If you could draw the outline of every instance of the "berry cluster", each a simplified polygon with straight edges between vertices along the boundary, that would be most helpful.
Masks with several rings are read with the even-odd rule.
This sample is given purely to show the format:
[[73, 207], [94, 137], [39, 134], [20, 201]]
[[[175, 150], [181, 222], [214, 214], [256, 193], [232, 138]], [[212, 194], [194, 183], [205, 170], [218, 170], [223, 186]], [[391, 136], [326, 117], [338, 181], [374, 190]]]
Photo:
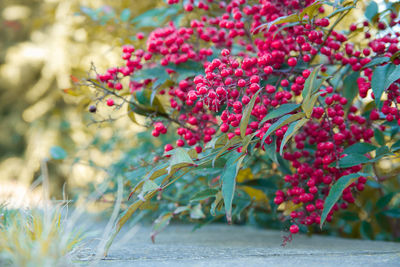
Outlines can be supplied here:
[[[266, 29], [262, 25], [283, 16], [299, 12], [316, 1], [310, 0], [266, 0], [250, 5], [244, 0], [228, 1], [196, 1], [197, 8], [207, 11], [211, 9], [220, 14], [213, 16], [209, 13], [191, 21], [187, 27], [178, 27], [171, 23], [166, 27], [156, 29], [147, 37], [146, 50], [136, 50], [131, 46], [123, 46], [123, 58], [127, 65], [120, 68], [111, 68], [103, 75], [98, 75], [98, 80], [103, 83], [111, 90], [118, 91], [122, 89], [121, 79], [126, 76], [134, 76], [136, 70], [152, 66], [151, 59], [165, 68], [168, 73], [174, 73], [170, 66], [178, 66], [189, 61], [200, 62], [204, 67], [204, 73], [192, 78], [187, 78], [174, 85], [162, 90], [159, 94], [167, 94], [170, 98], [170, 107], [179, 114], [174, 121], [180, 125], [176, 132], [180, 136], [176, 143], [176, 147], [189, 146], [201, 152], [205, 144], [211, 140], [218, 130], [232, 138], [239, 134], [244, 108], [256, 97], [246, 135], [254, 133], [262, 150], [273, 141], [272, 135], [266, 138], [264, 143], [260, 142], [277, 118], [264, 121], [265, 116], [274, 109], [284, 104], [298, 102], [310, 75], [317, 66], [316, 62], [323, 62], [319, 76], [332, 75], [331, 68], [338, 72], [346, 68], [351, 72], [359, 72], [357, 81], [360, 99], [373, 96], [371, 85], [374, 66], [365, 66], [377, 57], [389, 58], [380, 65], [390, 64], [399, 65], [399, 32], [384, 30], [400, 24], [396, 13], [391, 13], [388, 25], [379, 20], [375, 26], [366, 21], [360, 24], [352, 24], [347, 31], [336, 31], [332, 21], [322, 15], [325, 11], [322, 5], [318, 5], [315, 15], [306, 14], [304, 20], [292, 26], [288, 25], [280, 26], [272, 24]], [[324, 200], [333, 184], [342, 176], [358, 172], [362, 169], [362, 164], [342, 169], [338, 164], [339, 159], [345, 156], [344, 151], [346, 147], [358, 142], [370, 143], [374, 135], [373, 127], [379, 127], [373, 122], [397, 120], [400, 126], [399, 103], [400, 99], [399, 80], [393, 82], [386, 91], [387, 98], [380, 109], [375, 108], [366, 116], [361, 107], [351, 106], [341, 86], [334, 86], [328, 81], [322, 83], [319, 90], [320, 98], [313, 108], [311, 117], [294, 138], [296, 151], [289, 146], [284, 147], [284, 159], [290, 162], [297, 173], [283, 177], [288, 186], [285, 191], [277, 191], [274, 201], [277, 205], [290, 201], [299, 207], [286, 218], [295, 222], [290, 228], [291, 233], [298, 233], [298, 224], [310, 225], [319, 223]], [[344, 209], [355, 200], [355, 194], [364, 189], [365, 177], [359, 177], [357, 182], [346, 188], [339, 203], [334, 206], [327, 219], [331, 220], [332, 213], [340, 208]], [[155, 77], [150, 77], [140, 82], [130, 81], [130, 91], [143, 90]], [[168, 124], [156, 122], [152, 133], [154, 137], [167, 133]], [[285, 125], [273, 133], [279, 148], [289, 125]], [[365, 45], [355, 44], [351, 40], [357, 32], [364, 32]], [[194, 0], [185, 1], [184, 10], [189, 12], [194, 10]], [[372, 37], [375, 28], [382, 33], [377, 37]], [[168, 143], [164, 151], [170, 151], [175, 147]], [[179, 4], [177, 0], [169, 0], [168, 4]], [[107, 105], [114, 105], [113, 99], [108, 99]], [[291, 112], [296, 115], [301, 112], [300, 108]]]

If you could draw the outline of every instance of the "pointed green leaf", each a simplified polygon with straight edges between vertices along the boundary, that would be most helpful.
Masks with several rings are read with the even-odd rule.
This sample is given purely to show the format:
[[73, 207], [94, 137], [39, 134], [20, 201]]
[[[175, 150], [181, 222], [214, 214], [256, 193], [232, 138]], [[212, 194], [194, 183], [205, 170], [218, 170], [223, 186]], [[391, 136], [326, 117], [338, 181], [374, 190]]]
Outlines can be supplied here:
[[356, 143], [349, 147], [344, 150], [344, 153], [347, 154], [365, 154], [372, 151], [376, 149], [377, 147], [369, 143]]
[[263, 144], [268, 136], [276, 130], [287, 124], [302, 118], [306, 115], [302, 112], [301, 113], [293, 114], [289, 114], [282, 117], [277, 121], [269, 127], [268, 131], [263, 136], [261, 144]]
[[390, 59], [389, 57], [378, 57], [373, 59], [369, 62], [369, 63], [363, 66], [363, 68], [367, 68], [377, 65], [381, 65], [379, 64], [385, 63], [391, 60]]
[[282, 140], [280, 148], [280, 153], [282, 156], [282, 152], [285, 145], [288, 141], [303, 125], [309, 121], [309, 119], [305, 118], [302, 119], [291, 123]]
[[242, 162], [244, 158], [244, 154], [239, 153], [235, 151], [232, 152], [227, 161], [223, 172], [221, 176], [222, 186], [222, 195], [224, 200], [225, 208], [226, 215], [228, 223], [231, 223], [232, 219], [232, 204], [234, 196], [236, 184], [236, 177], [240, 168]]
[[293, 111], [299, 107], [300, 107], [300, 104], [288, 103], [289, 104], [284, 104], [279, 107], [275, 109], [274, 109], [267, 114], [260, 123], [261, 125], [267, 121], [273, 119], [287, 114]]
[[384, 146], [385, 144], [385, 139], [383, 134], [381, 130], [377, 129], [375, 129], [374, 132], [374, 136], [376, 141], [380, 146]]
[[213, 159], [212, 162], [212, 166], [214, 167], [215, 162], [218, 158], [222, 156], [222, 154], [230, 148], [242, 142], [239, 136], [234, 136], [232, 139], [228, 140], [228, 141], [225, 145], [225, 146], [221, 148], [217, 154]]
[[371, 23], [373, 19], [376, 15], [377, 15], [379, 10], [378, 11], [378, 6], [376, 2], [375, 1], [371, 1], [369, 5], [367, 7], [365, 11], [365, 16]]
[[393, 64], [387, 64], [385, 65], [376, 67], [373, 73], [371, 81], [371, 87], [375, 97], [375, 102], [377, 107], [380, 108], [381, 106], [381, 99], [383, 92], [388, 88], [385, 88], [387, 83], [388, 77], [391, 72]]
[[366, 163], [370, 161], [370, 159], [365, 156], [361, 154], [350, 154], [344, 157], [339, 160], [339, 167], [342, 168], [347, 168], [360, 164]]
[[368, 174], [360, 173], [354, 173], [347, 175], [343, 176], [337, 180], [335, 184], [332, 186], [326, 199], [325, 200], [320, 222], [320, 225], [321, 229], [329, 213], [334, 205], [339, 199], [341, 196], [344, 189], [354, 182], [361, 176], [369, 176]]
[[346, 109], [350, 107], [352, 104], [355, 98], [358, 94], [358, 89], [357, 80], [360, 74], [359, 72], [353, 72], [344, 79], [343, 84], [343, 94], [344, 96], [348, 101], [346, 105]]
[[396, 65], [391, 64], [390, 72], [388, 72], [388, 76], [385, 82], [385, 90], [390, 87], [391, 83], [392, 84], [399, 79], [400, 79], [400, 65]]
[[210, 197], [215, 197], [215, 195], [220, 191], [216, 189], [205, 189], [205, 190], [198, 192], [189, 200], [192, 201], [198, 201], [206, 199]]
[[120, 17], [121, 21], [125, 22], [129, 20], [131, 13], [132, 12], [128, 9], [124, 9], [121, 14]]
[[250, 118], [251, 113], [254, 107], [256, 99], [262, 88], [255, 93], [246, 107], [243, 113], [243, 115], [242, 119], [240, 123], [240, 129], [241, 137], [244, 138], [245, 134]]
[[174, 149], [174, 153], [171, 158], [169, 162], [169, 166], [167, 169], [169, 174], [170, 172], [171, 174], [171, 170], [176, 169], [178, 169], [182, 167], [187, 166], [195, 165], [195, 164], [190, 156], [186, 150], [180, 147]]

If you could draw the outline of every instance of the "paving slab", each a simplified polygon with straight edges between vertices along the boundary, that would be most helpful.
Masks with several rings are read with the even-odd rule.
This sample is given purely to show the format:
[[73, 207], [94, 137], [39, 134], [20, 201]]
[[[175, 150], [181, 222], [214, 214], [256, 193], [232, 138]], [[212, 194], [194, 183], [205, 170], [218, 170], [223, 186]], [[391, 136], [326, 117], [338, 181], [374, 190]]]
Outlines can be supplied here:
[[[283, 238], [288, 233], [262, 229], [246, 226], [232, 226], [219, 224], [205, 226], [193, 232], [193, 225], [171, 225], [158, 235], [154, 245], [150, 239], [151, 227], [142, 226], [124, 246], [118, 245], [118, 241], [111, 248], [107, 257], [100, 261], [96, 262], [95, 266], [119, 267], [128, 266], [265, 266], [400, 266], [400, 243], [346, 239], [315, 235], [311, 237], [299, 234], [285, 247], [281, 246]], [[82, 266], [90, 265], [90, 261], [81, 260], [77, 262]], [[117, 238], [123, 238], [124, 231]]]

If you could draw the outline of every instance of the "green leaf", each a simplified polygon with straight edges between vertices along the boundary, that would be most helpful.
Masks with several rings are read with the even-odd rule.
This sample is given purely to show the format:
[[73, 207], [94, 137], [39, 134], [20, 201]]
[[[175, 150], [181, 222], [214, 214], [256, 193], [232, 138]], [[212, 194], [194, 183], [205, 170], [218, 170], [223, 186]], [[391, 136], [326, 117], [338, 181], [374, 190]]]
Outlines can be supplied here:
[[314, 13], [321, 7], [323, 3], [321, 1], [317, 0], [312, 4], [303, 9], [303, 10], [300, 15], [300, 18], [303, 19], [305, 15], [308, 15], [308, 19], [309, 17], [310, 19], [314, 17]]
[[240, 129], [241, 137], [244, 138], [245, 134], [250, 118], [251, 113], [254, 107], [256, 99], [258, 95], [261, 91], [263, 89], [260, 89], [253, 95], [250, 101], [244, 110], [242, 119], [240, 123]]
[[174, 214], [171, 212], [169, 212], [165, 214], [161, 214], [155, 221], [153, 225], [152, 233], [150, 235], [152, 241], [154, 244], [156, 235], [166, 228], [169, 224]]
[[226, 151], [230, 148], [240, 143], [241, 143], [240, 137], [238, 136], [234, 136], [232, 139], [228, 140], [226, 144], [221, 148], [217, 154], [213, 159], [212, 161], [212, 165], [214, 168], [215, 162], [225, 151]]
[[367, 68], [377, 65], [381, 65], [379, 64], [385, 63], [391, 60], [390, 59], [389, 57], [379, 57], [372, 59], [369, 63], [363, 66], [363, 68]]
[[302, 108], [305, 113], [307, 118], [311, 118], [311, 115], [316, 102], [319, 96], [325, 92], [318, 92], [314, 94], [309, 98], [311, 99], [305, 99], [307, 100], [303, 101]]
[[394, 196], [396, 194], [392, 193], [388, 193], [390, 194], [387, 194], [380, 198], [376, 203], [376, 207], [377, 207], [381, 210], [385, 208], [390, 202]]
[[347, 168], [360, 164], [366, 163], [370, 161], [371, 160], [361, 154], [349, 154], [349, 155], [344, 157], [339, 160], [339, 167], [342, 168]]
[[171, 63], [168, 66], [168, 68], [173, 70], [178, 74], [177, 81], [178, 82], [187, 78], [197, 76], [195, 75], [203, 74], [204, 70], [203, 65], [199, 62], [188, 60], [188, 61], [178, 64], [178, 65]]
[[167, 167], [168, 173], [171, 173], [171, 170], [176, 169], [187, 166], [195, 165], [195, 164], [192, 159], [188, 153], [184, 148], [179, 147], [175, 149], [174, 148], [174, 153], [171, 158], [170, 161], [168, 169]]
[[277, 164], [278, 164], [278, 162], [276, 150], [276, 139], [274, 136], [272, 143], [270, 144], [264, 144], [265, 151], [268, 158], [269, 158], [274, 162]]
[[124, 9], [121, 13], [120, 17], [121, 21], [125, 22], [129, 20], [131, 13], [132, 12], [128, 9]]
[[153, 180], [146, 180], [143, 185], [142, 187], [141, 194], [143, 197], [143, 194], [148, 193], [146, 192], [152, 191], [160, 188], [159, 187]]
[[314, 92], [316, 85], [317, 75], [320, 69], [321, 69], [321, 65], [316, 67], [315, 67], [308, 78], [306, 80], [304, 84], [304, 88], [302, 92], [302, 95], [303, 99], [311, 98], [310, 97]]
[[354, 182], [361, 176], [368, 176], [367, 174], [361, 173], [354, 173], [347, 175], [343, 176], [337, 180], [335, 184], [332, 186], [326, 199], [325, 198], [324, 206], [321, 217], [320, 224], [321, 229], [329, 213], [334, 205], [339, 199], [341, 196], [344, 189]]
[[383, 134], [381, 130], [377, 129], [375, 129], [374, 132], [374, 136], [376, 141], [379, 145], [384, 146], [385, 144], [385, 139]]
[[381, 98], [384, 91], [395, 81], [399, 78], [400, 78], [400, 67], [390, 63], [387, 64], [383, 66], [380, 66], [376, 67], [373, 73], [371, 81], [371, 85], [375, 98], [375, 102], [377, 107], [380, 108], [381, 106]]
[[261, 25], [254, 29], [253, 32], [255, 32], [258, 30], [266, 29], [267, 33], [272, 25], [273, 25], [285, 23], [291, 23], [298, 22], [302, 20], [299, 16], [298, 14], [291, 14], [293, 15], [283, 16], [279, 17], [273, 21]]
[[400, 65], [396, 65], [390, 64], [392, 67], [391, 66], [390, 71], [387, 79], [385, 83], [385, 90], [390, 87], [391, 83], [392, 84], [399, 79], [400, 79]]
[[305, 118], [302, 119], [295, 122], [291, 123], [286, 132], [282, 140], [280, 148], [280, 153], [282, 156], [282, 152], [285, 145], [288, 141], [303, 125], [309, 121], [309, 119]]
[[398, 140], [398, 141], [394, 143], [391, 147], [391, 151], [394, 152], [400, 150], [400, 140]]
[[264, 134], [261, 144], [263, 144], [268, 136], [276, 130], [280, 128], [285, 125], [302, 118], [306, 115], [302, 112], [301, 113], [293, 114], [289, 114], [282, 117], [277, 121], [269, 127], [268, 131]]
[[192, 201], [198, 201], [206, 199], [210, 197], [215, 197], [215, 195], [220, 191], [216, 189], [205, 189], [205, 190], [198, 192], [189, 200]]
[[66, 152], [62, 147], [58, 146], [54, 146], [50, 148], [50, 154], [53, 159], [58, 160], [62, 160], [66, 158], [67, 157], [67, 153]]
[[346, 105], [346, 109], [348, 109], [352, 104], [355, 98], [358, 94], [358, 89], [357, 80], [360, 74], [359, 72], [353, 72], [344, 79], [343, 86], [343, 94], [344, 96], [348, 101]]
[[371, 144], [367, 143], [356, 143], [349, 147], [344, 150], [344, 153], [347, 154], [365, 154], [372, 151], [376, 149], [377, 147]]
[[300, 104], [288, 103], [289, 104], [284, 104], [268, 113], [263, 119], [260, 123], [261, 125], [267, 121], [281, 116], [291, 112], [300, 107]]
[[136, 91], [135, 96], [138, 102], [142, 105], [143, 105], [150, 110], [148, 111], [157, 111], [163, 114], [166, 114], [166, 111], [162, 103], [158, 97], [153, 95], [153, 91], [146, 89], [141, 89], [143, 90]]
[[385, 215], [389, 217], [395, 218], [399, 219], [400, 217], [400, 209], [398, 208], [396, 209], [391, 209], [381, 212]]
[[223, 172], [221, 176], [222, 186], [222, 195], [224, 200], [225, 208], [226, 215], [228, 223], [231, 223], [232, 219], [232, 204], [234, 196], [236, 184], [236, 177], [240, 168], [240, 166], [244, 158], [244, 155], [235, 151], [229, 156], [227, 161]]
[[378, 13], [378, 6], [376, 2], [375, 1], [371, 1], [369, 5], [367, 7], [365, 11], [365, 16], [371, 23], [373, 19]]
[[373, 239], [373, 231], [372, 227], [370, 223], [366, 221], [362, 221], [360, 229], [360, 233], [363, 238], [366, 239]]

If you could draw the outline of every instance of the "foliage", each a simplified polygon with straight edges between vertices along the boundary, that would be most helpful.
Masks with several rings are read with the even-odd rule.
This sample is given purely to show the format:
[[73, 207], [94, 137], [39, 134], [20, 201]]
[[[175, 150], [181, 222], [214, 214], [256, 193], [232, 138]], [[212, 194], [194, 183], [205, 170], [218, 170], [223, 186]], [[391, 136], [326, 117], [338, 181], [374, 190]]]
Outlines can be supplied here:
[[[126, 184], [130, 186], [129, 203], [116, 226], [116, 234], [129, 218], [141, 210], [158, 210], [159, 216], [155, 223], [153, 237], [175, 217], [206, 221], [220, 220], [224, 213], [227, 221], [256, 221], [269, 226], [291, 224], [291, 235], [301, 231], [315, 231], [327, 221], [333, 223], [326, 226], [332, 232], [349, 234], [356, 229], [363, 238], [399, 239], [397, 200], [399, 185], [398, 151], [400, 116], [398, 103], [400, 99], [399, 82], [398, 12], [400, 6], [396, 3], [388, 3], [385, 10], [379, 11], [373, 2], [366, 8], [365, 21], [340, 28], [341, 22], [352, 18], [350, 14], [360, 10], [359, 1], [293, 1], [286, 7], [279, 1], [265, 1], [261, 3], [241, 1], [200, 3], [195, 7], [191, 1], [180, 2], [171, 0], [164, 10], [166, 14], [184, 15], [180, 21], [172, 21], [166, 26], [158, 23], [145, 40], [143, 33], [138, 33], [132, 45], [123, 45], [122, 52], [123, 66], [110, 68], [102, 74], [93, 69], [91, 76], [81, 82], [81, 86], [89, 88], [97, 99], [88, 110], [97, 113], [96, 103], [105, 102], [108, 107], [119, 111], [125, 105], [134, 124], [144, 116], [148, 125], [152, 126], [152, 137], [169, 136], [172, 130], [180, 136], [175, 145], [165, 144], [163, 155], [145, 153], [137, 158], [130, 158], [132, 170], [127, 173], [125, 160], [113, 166], [114, 172], [125, 177]], [[140, 21], [153, 20], [156, 9], [141, 16]], [[349, 217], [361, 219], [362, 223], [347, 224]], [[356, 212], [353, 203], [366, 213], [360, 215]], [[374, 235], [373, 228], [382, 228], [381, 235]], [[374, 204], [370, 199], [378, 199], [377, 194], [383, 199]], [[366, 186], [376, 190], [365, 190]]]
[[71, 230], [66, 223], [61, 208], [53, 207], [45, 211], [37, 209], [27, 210], [11, 210], [2, 205], [0, 213], [1, 217], [0, 222], [0, 261], [3, 266], [60, 266], [69, 262], [67, 257], [82, 240], [82, 234], [77, 231], [77, 229]]

